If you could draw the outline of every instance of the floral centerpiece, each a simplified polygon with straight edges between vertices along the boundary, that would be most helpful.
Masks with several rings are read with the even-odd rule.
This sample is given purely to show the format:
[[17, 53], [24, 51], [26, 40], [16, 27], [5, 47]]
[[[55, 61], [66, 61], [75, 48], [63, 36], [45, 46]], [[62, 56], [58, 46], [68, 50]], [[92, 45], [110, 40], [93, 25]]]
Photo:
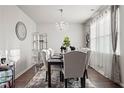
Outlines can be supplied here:
[[64, 51], [62, 50], [67, 51], [67, 49], [70, 45], [70, 40], [68, 36], [65, 36], [63, 41], [63, 45], [61, 47], [61, 51]]

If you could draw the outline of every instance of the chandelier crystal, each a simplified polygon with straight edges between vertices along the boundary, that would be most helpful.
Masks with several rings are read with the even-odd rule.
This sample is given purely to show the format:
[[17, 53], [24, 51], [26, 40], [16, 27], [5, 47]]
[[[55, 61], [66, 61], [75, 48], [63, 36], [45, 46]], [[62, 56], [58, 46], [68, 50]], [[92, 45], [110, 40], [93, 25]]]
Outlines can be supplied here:
[[63, 16], [63, 9], [59, 9], [60, 15], [61, 13], [61, 18], [59, 22], [56, 23], [57, 28], [61, 31], [65, 30], [65, 28], [66, 28], [68, 24], [65, 20]]

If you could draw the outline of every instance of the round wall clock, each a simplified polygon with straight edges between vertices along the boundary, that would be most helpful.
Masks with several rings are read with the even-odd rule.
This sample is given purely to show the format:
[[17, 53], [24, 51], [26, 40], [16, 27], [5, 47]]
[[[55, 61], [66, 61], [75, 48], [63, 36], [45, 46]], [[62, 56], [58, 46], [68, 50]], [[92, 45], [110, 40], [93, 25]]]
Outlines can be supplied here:
[[17, 22], [15, 29], [16, 34], [19, 40], [23, 41], [26, 37], [27, 35], [27, 30], [25, 24], [23, 22], [19, 21], [20, 22]]

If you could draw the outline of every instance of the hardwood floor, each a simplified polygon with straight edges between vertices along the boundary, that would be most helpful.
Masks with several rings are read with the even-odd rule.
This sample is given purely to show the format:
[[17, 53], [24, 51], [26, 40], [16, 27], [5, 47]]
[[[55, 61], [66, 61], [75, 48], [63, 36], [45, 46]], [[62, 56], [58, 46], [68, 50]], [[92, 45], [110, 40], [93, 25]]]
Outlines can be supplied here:
[[102, 75], [100, 74], [96, 71], [90, 67], [89, 66], [88, 72], [88, 76], [90, 77], [88, 77], [93, 84], [98, 88], [121, 88], [121, 86], [113, 82], [107, 78], [106, 78]]
[[[94, 70], [95, 69], [89, 68], [88, 71], [88, 77], [93, 84], [98, 88], [120, 88], [122, 87], [114, 83], [110, 80], [106, 78]], [[35, 66], [33, 66], [33, 67], [23, 74], [18, 78], [15, 80], [15, 87], [17, 88], [21, 88], [25, 87], [25, 86], [33, 77], [36, 73], [37, 72]]]
[[33, 67], [28, 70], [28, 71], [23, 74], [18, 78], [15, 80], [15, 87], [18, 88], [24, 88], [27, 83], [31, 80], [36, 73], [35, 68], [35, 66], [33, 66]]

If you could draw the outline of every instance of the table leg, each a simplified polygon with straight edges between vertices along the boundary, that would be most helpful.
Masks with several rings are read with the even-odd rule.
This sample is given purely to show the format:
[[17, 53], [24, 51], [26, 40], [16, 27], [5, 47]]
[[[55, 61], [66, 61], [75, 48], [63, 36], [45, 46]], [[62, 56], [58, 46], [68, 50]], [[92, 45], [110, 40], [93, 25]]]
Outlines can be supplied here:
[[13, 70], [13, 88], [15, 88], [15, 65], [14, 63]]
[[14, 88], [15, 86], [15, 65], [13, 65], [12, 69], [11, 67], [12, 73], [12, 83], [11, 87]]
[[51, 66], [48, 62], [48, 87], [51, 87]]

